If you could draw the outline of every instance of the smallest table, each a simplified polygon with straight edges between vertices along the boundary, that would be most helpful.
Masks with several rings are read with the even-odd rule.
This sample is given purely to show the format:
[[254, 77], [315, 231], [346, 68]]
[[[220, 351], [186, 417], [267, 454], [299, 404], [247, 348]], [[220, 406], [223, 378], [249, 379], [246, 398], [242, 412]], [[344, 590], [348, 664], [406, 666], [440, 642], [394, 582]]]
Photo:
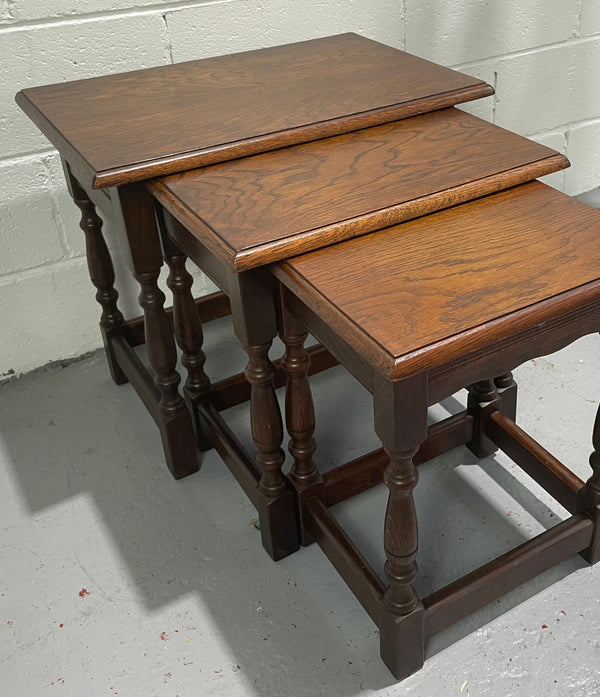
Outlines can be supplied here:
[[[555, 564], [579, 552], [592, 564], [600, 559], [600, 418], [595, 421], [591, 476], [587, 485], [514, 424], [514, 390], [510, 370], [528, 359], [556, 351], [580, 337], [600, 330], [600, 213], [540, 183], [534, 182], [281, 263], [272, 270], [283, 286], [282, 333], [300, 334], [298, 323], [311, 332], [374, 394], [374, 426], [386, 452], [378, 471], [368, 476], [360, 462], [322, 478], [312, 460], [312, 413], [308, 410], [288, 413], [295, 462], [290, 477], [298, 492], [301, 526], [315, 538], [380, 629], [382, 658], [397, 678], [408, 676], [422, 665], [425, 639]], [[416, 593], [417, 519], [412, 493], [418, 479], [415, 464], [463, 441], [481, 457], [500, 447], [572, 514], [561, 523], [423, 599]], [[386, 586], [376, 575], [329, 512], [327, 507], [382, 480], [389, 489], [384, 535]], [[465, 385], [471, 385], [467, 412], [450, 419], [440, 428], [427, 428], [427, 408]], [[306, 373], [301, 369], [294, 372], [288, 390], [308, 392]], [[296, 362], [302, 367], [302, 345], [296, 347]]]

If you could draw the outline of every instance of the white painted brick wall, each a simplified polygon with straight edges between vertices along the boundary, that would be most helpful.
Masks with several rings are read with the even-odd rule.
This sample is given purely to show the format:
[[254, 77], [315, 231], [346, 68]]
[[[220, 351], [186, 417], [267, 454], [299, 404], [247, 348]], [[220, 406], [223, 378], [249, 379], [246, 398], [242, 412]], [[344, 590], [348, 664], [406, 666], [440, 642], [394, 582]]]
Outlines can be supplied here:
[[[50, 361], [76, 356], [101, 345], [97, 326], [99, 313], [86, 269], [83, 236], [78, 227], [78, 213], [65, 190], [59, 158], [49, 144], [14, 104], [14, 94], [23, 87], [93, 76], [353, 31], [480, 77], [496, 86], [496, 96], [464, 107], [471, 112], [564, 152], [572, 161], [571, 169], [546, 178], [553, 185], [574, 195], [600, 186], [600, 169], [597, 164], [600, 147], [600, 0], [379, 0], [195, 0], [0, 0], [0, 195], [0, 378], [11, 370], [18, 374]], [[137, 314], [137, 289], [119, 260], [117, 270], [122, 309], [129, 315]], [[208, 286], [198, 273], [197, 292]], [[106, 233], [111, 246], [115, 237], [108, 226]]]
[[578, 31], [580, 0], [504, 0], [497, 2], [490, 0], [458, 0], [443, 2], [439, 0], [408, 0], [406, 4], [406, 50], [415, 53], [426, 53], [429, 59], [447, 64], [456, 64], [482, 60], [492, 56], [508, 54], [568, 40]]
[[398, 0], [387, 0], [377, 3], [365, 0], [345, 2], [326, 0], [304, 0], [300, 3], [295, 0], [238, 0], [234, 2], [211, 3], [167, 13], [167, 22], [172, 41], [173, 60], [177, 62], [222, 54], [224, 51], [235, 52], [353, 31], [396, 47], [403, 48], [403, 22], [402, 3]]

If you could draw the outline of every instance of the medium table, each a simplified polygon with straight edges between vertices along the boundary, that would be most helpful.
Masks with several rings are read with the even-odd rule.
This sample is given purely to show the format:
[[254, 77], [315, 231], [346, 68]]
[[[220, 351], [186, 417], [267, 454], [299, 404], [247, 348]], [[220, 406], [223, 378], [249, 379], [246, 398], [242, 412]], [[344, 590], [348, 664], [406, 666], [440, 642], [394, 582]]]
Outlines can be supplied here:
[[[263, 544], [273, 558], [278, 559], [298, 548], [295, 495], [281, 469], [284, 460], [282, 423], [274, 387], [274, 368], [268, 353], [277, 331], [277, 300], [269, 265], [299, 253], [329, 245], [534, 179], [569, 164], [561, 154], [451, 107], [407, 119], [159, 179], [146, 185], [160, 203], [167, 264], [171, 267], [176, 331], [185, 364], [201, 368], [189, 373], [187, 390], [210, 438], [258, 511]], [[258, 453], [255, 462], [248, 456], [217, 411], [223, 406], [203, 373], [202, 327], [191, 296], [185, 268], [186, 256], [199, 266], [230, 298], [234, 330], [249, 358], [246, 376], [251, 388], [250, 405], [252, 436]], [[291, 379], [309, 368], [302, 346], [306, 335], [289, 325], [281, 335], [287, 351], [282, 365]], [[310, 420], [311, 405], [301, 390], [289, 401], [288, 430], [303, 431], [302, 423]], [[301, 448], [295, 435], [293, 457], [310, 461], [313, 433], [307, 433]], [[364, 267], [361, 272], [368, 277], [375, 269]], [[302, 541], [309, 541], [301, 525]]]

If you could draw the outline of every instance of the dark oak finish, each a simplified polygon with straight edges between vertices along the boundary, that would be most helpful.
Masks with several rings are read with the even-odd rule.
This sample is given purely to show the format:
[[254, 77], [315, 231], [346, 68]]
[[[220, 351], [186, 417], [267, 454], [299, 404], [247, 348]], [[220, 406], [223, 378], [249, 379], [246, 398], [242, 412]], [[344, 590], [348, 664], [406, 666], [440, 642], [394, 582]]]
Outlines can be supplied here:
[[502, 410], [511, 420], [516, 421], [517, 405], [517, 394], [518, 390], [516, 382], [514, 381], [512, 373], [509, 371], [495, 378], [494, 379], [497, 393], [502, 405]]
[[488, 414], [499, 409], [501, 405], [501, 401], [494, 379], [488, 379], [476, 382], [468, 388], [467, 412], [474, 418], [474, 430], [473, 437], [466, 446], [478, 457], [483, 458], [495, 453], [497, 445], [485, 434], [485, 419]]
[[154, 381], [160, 395], [159, 408], [162, 418], [158, 421], [168, 466], [175, 478], [180, 478], [199, 470], [191, 417], [179, 392], [180, 377], [176, 370], [176, 351], [172, 328], [164, 311], [164, 294], [158, 286], [157, 282], [162, 264], [162, 254], [156, 223], [153, 201], [142, 185], [130, 185], [114, 190], [112, 197], [113, 211], [117, 222], [127, 234], [131, 246], [141, 251], [132, 259], [134, 275], [140, 286], [139, 302], [144, 311], [144, 328], [149, 360], [155, 372]]
[[[199, 440], [215, 446], [258, 511], [263, 545], [278, 560], [315, 538], [381, 629], [381, 655], [396, 677], [408, 676], [423, 663], [425, 637], [577, 551], [592, 563], [600, 559], [600, 416], [594, 429], [591, 479], [583, 484], [515, 425], [516, 387], [508, 371], [527, 357], [552, 351], [600, 326], [599, 215], [540, 184], [521, 184], [569, 165], [563, 156], [447, 106], [492, 92], [488, 85], [352, 34], [244, 54], [23, 91], [16, 100], [62, 153], [88, 242], [89, 269], [103, 309], [102, 326], [115, 381], [130, 380], [159, 426], [170, 468], [177, 478], [198, 469], [189, 411], [180, 395], [173, 327], [188, 371], [184, 393], [190, 407], [197, 410]], [[417, 482], [417, 463], [465, 440], [474, 453], [485, 457], [500, 443], [540, 483], [574, 512], [573, 517], [421, 601], [416, 591], [418, 534], [413, 492]], [[310, 353], [303, 348], [307, 327], [332, 351], [312, 350], [326, 362], [336, 356], [374, 392], [374, 424], [386, 457], [377, 452], [322, 478], [313, 461], [314, 416], [308, 381]], [[202, 325], [185, 266], [187, 254], [229, 295], [234, 329], [248, 355], [245, 383], [237, 378], [212, 387], [204, 371]], [[389, 490], [384, 527], [385, 587], [326, 508], [382, 479]], [[140, 326], [125, 323], [117, 308], [111, 261], [94, 204], [107, 205], [127, 238], [144, 314], [144, 334], [155, 375], [152, 381], [127, 340]], [[253, 463], [217, 411], [248, 391], [256, 459]], [[427, 405], [471, 383], [468, 411], [427, 431]], [[163, 260], [150, 191], [168, 211], [159, 213], [174, 300], [173, 318], [164, 311], [164, 295], [156, 283]], [[282, 423], [274, 388], [285, 372], [288, 394], [286, 414], [293, 464], [289, 481], [283, 474]], [[363, 234], [363, 238], [280, 264], [274, 273], [286, 285], [276, 319], [274, 278], [260, 266]], [[268, 355], [278, 320], [286, 351], [279, 373]], [[142, 180], [214, 163], [220, 164], [143, 186]], [[396, 225], [455, 205], [452, 210]], [[273, 151], [231, 163], [226, 160]], [[91, 190], [113, 186], [105, 195]], [[367, 237], [366, 232], [397, 225]]]
[[[22, 90], [15, 100], [61, 153], [69, 187], [83, 208], [90, 267], [104, 304], [103, 336], [114, 381], [125, 382], [126, 374], [159, 425], [170, 468], [178, 477], [198, 469], [191, 420], [183, 414], [177, 386], [179, 378], [174, 366], [174, 347], [169, 334], [171, 323], [155, 280], [161, 264], [159, 242], [150, 207], [135, 183], [153, 177], [387, 122], [491, 94], [494, 90], [484, 83], [356, 35], [342, 35], [286, 46], [139, 71]], [[144, 324], [119, 322], [115, 303], [110, 256], [103, 246], [99, 221], [91, 211], [89, 201], [116, 220], [116, 229], [126, 240], [134, 275], [142, 285], [146, 316]], [[112, 341], [125, 337], [131, 346], [139, 344], [142, 331], [156, 372], [160, 406], [152, 404], [153, 391], [147, 389], [149, 374], [120, 341], [113, 351]], [[188, 403], [192, 392], [198, 400], [205, 387], [197, 346], [189, 346], [184, 359], [192, 373], [184, 390]], [[171, 277], [176, 289], [188, 282], [180, 257], [173, 258]], [[195, 322], [189, 301], [179, 290], [176, 311]]]
[[424, 609], [413, 585], [417, 572], [416, 558], [418, 546], [417, 517], [412, 493], [419, 479], [413, 459], [427, 435], [427, 379], [425, 373], [397, 382], [392, 382], [376, 373], [373, 393], [375, 430], [389, 459], [383, 478], [389, 493], [384, 525], [384, 548], [386, 559], [384, 570], [389, 582], [382, 600], [379, 619], [381, 656], [394, 675], [400, 679], [409, 675], [421, 667], [424, 659]]
[[[528, 328], [543, 333], [545, 327], [536, 325], [564, 315], [572, 319], [575, 308], [582, 308], [583, 313], [594, 311], [600, 295], [598, 272], [600, 265], [600, 212], [535, 181], [522, 186], [380, 232], [299, 257], [274, 267], [275, 273], [304, 303], [310, 297], [310, 306], [324, 321], [339, 327], [338, 335], [393, 379], [421, 370], [433, 368], [462, 357], [471, 364], [470, 352], [484, 344]], [[499, 374], [509, 366], [500, 365], [490, 374]], [[461, 386], [473, 381], [465, 378]]]
[[313, 436], [315, 424], [313, 401], [308, 380], [310, 357], [304, 346], [308, 334], [304, 328], [284, 306], [279, 317], [280, 336], [286, 348], [282, 363], [282, 367], [286, 375], [286, 387], [285, 410], [287, 431], [290, 437], [288, 449], [294, 460], [289, 475], [299, 500], [299, 515], [301, 542], [307, 545], [312, 539], [305, 522], [303, 501], [313, 497], [323, 498], [323, 479], [313, 461], [313, 456], [316, 446]]
[[494, 89], [483, 82], [354, 34], [336, 36], [242, 53], [24, 90], [17, 95], [17, 103], [73, 166], [75, 173], [84, 183], [96, 187], [116, 186], [337, 134], [410, 116], [492, 94]]
[[296, 515], [295, 495], [281, 468], [286, 458], [281, 447], [283, 439], [283, 426], [274, 386], [275, 368], [269, 357], [269, 350], [276, 332], [275, 302], [273, 280], [265, 270], [259, 269], [254, 271], [227, 275], [234, 330], [249, 358], [245, 373], [246, 378], [250, 386], [250, 418], [253, 442], [257, 449], [256, 464], [261, 474], [257, 487], [260, 498], [257, 508], [263, 545], [273, 559], [278, 560], [298, 549], [299, 544]]
[[[209, 450], [211, 446], [202, 429], [195, 406], [196, 402], [210, 399], [211, 383], [204, 369], [206, 358], [203, 348], [204, 339], [202, 325], [196, 304], [191, 292], [193, 278], [186, 268], [186, 255], [177, 248], [164, 231], [162, 235], [164, 257], [170, 271], [167, 284], [173, 295], [173, 320], [175, 336], [182, 353], [181, 361], [187, 371], [187, 378], [183, 390], [185, 399], [194, 420], [196, 439], [199, 449], [203, 451]], [[162, 228], [162, 211], [157, 210], [157, 220]]]
[[115, 276], [112, 260], [102, 232], [103, 221], [97, 213], [95, 205], [85, 191], [66, 168], [68, 188], [74, 202], [80, 210], [82, 215], [80, 222], [80, 226], [85, 235], [86, 243], [86, 254], [88, 269], [91, 281], [97, 290], [96, 299], [102, 308], [100, 323], [101, 332], [111, 375], [116, 384], [122, 384], [128, 380], [121, 367], [111, 345], [110, 337], [118, 333], [124, 325], [124, 318], [117, 305], [118, 293], [114, 286]]
[[[591, 563], [600, 561], [600, 415], [596, 419], [593, 436], [592, 475], [585, 484], [514, 424], [516, 387], [509, 371], [527, 357], [548, 354], [575, 339], [600, 329], [600, 213], [535, 182], [387, 230], [278, 264], [272, 271], [286, 287], [281, 293], [283, 312], [291, 313], [373, 392], [375, 431], [381, 440], [388, 464], [378, 452], [348, 464], [325, 477], [325, 497], [299, 500], [309, 530], [313, 512], [372, 486], [381, 475], [390, 490], [384, 525], [385, 574], [389, 583], [379, 601], [380, 655], [397, 679], [411, 674], [423, 664], [424, 639], [578, 552]], [[467, 411], [454, 422], [465, 425], [467, 446], [482, 458], [499, 446], [573, 514], [570, 518], [421, 600], [414, 587], [418, 546], [417, 517], [412, 494], [417, 482], [418, 445], [427, 442], [427, 406], [462, 384], [471, 383]], [[363, 558], [352, 559], [352, 546], [329, 518], [326, 553], [371, 615], [375, 615]]]
[[173, 317], [175, 336], [182, 351], [182, 362], [186, 369], [188, 374], [184, 388], [184, 392], [192, 399], [207, 398], [210, 387], [210, 381], [204, 370], [206, 358], [203, 348], [203, 333], [201, 320], [191, 292], [193, 280], [185, 265], [187, 257], [172, 244], [166, 235], [164, 241], [165, 259], [170, 271], [167, 281], [169, 287], [173, 294]]
[[[149, 356], [155, 370], [160, 408], [149, 407], [160, 427], [171, 468], [178, 476], [197, 467], [189, 420], [183, 414], [170, 330], [171, 318], [163, 307], [164, 299], [155, 282], [161, 262], [156, 231], [145, 196], [134, 184], [148, 178], [386, 123], [490, 94], [494, 90], [481, 81], [435, 65], [364, 38], [350, 34], [189, 63], [24, 90], [17, 95], [17, 102], [61, 152], [68, 178], [76, 177], [87, 198], [117, 218], [117, 229], [126, 236], [135, 275], [141, 285], [146, 317], [144, 323], [122, 323], [119, 329], [103, 329], [113, 375], [118, 382], [134, 374], [132, 382], [148, 406], [154, 392], [147, 389], [148, 377], [141, 365], [120, 343], [116, 350], [125, 364], [120, 367], [106, 335], [124, 336], [131, 346], [139, 344], [141, 332], [149, 343]], [[183, 392], [189, 406], [207, 397], [208, 382], [204, 374], [201, 331], [189, 297], [189, 277], [184, 267], [184, 255], [167, 252], [175, 298], [175, 325], [189, 375]], [[222, 267], [207, 259], [223, 290], [229, 291]], [[535, 163], [535, 175], [547, 171], [553, 158]], [[244, 382], [224, 386], [240, 395], [248, 389]], [[504, 173], [502, 187], [514, 182], [513, 172]], [[566, 165], [560, 155], [551, 168]], [[174, 461], [175, 450], [184, 461]], [[474, 184], [472, 195], [481, 190]]]
[[216, 255], [237, 270], [248, 269], [322, 247], [513, 186], [568, 166], [568, 160], [559, 153], [456, 109], [448, 109], [327, 139], [164, 178], [149, 185], [151, 192], [183, 225]]

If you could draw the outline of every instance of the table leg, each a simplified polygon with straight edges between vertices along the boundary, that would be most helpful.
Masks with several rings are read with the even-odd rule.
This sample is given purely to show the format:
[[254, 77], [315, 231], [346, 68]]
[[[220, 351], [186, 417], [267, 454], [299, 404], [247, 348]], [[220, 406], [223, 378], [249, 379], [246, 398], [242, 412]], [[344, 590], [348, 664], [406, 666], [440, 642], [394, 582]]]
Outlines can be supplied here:
[[493, 379], [499, 396], [501, 400], [501, 409], [504, 414], [513, 421], [516, 421], [517, 391], [518, 389], [511, 372], [508, 372]]
[[139, 300], [144, 312], [145, 336], [149, 360], [155, 372], [154, 381], [159, 393], [159, 408], [161, 417], [158, 422], [167, 464], [174, 477], [178, 479], [199, 470], [195, 438], [190, 414], [178, 390], [180, 377], [176, 369], [177, 354], [173, 334], [164, 310], [165, 297], [157, 282], [162, 264], [162, 253], [152, 199], [143, 186], [134, 184], [120, 187], [112, 192], [117, 220], [121, 222], [128, 239], [133, 274], [140, 286]]
[[308, 333], [301, 323], [282, 304], [279, 334], [286, 348], [282, 364], [286, 374], [286, 398], [285, 407], [287, 431], [290, 437], [288, 449], [293, 458], [293, 463], [289, 477], [297, 492], [301, 541], [303, 545], [311, 544], [313, 540], [304, 519], [304, 503], [315, 496], [324, 501], [323, 479], [313, 460], [316, 445], [313, 436], [315, 422], [313, 401], [308, 376], [310, 358], [304, 346]]
[[485, 434], [485, 428], [484, 421], [493, 411], [500, 410], [512, 421], [516, 421], [517, 385], [510, 371], [493, 379], [485, 380], [473, 384], [468, 387], [469, 394], [467, 405], [467, 411], [474, 419], [474, 437], [466, 446], [478, 457], [482, 459], [496, 453], [497, 447]]
[[234, 329], [249, 359], [245, 374], [250, 386], [250, 416], [253, 441], [257, 449], [256, 463], [261, 473], [257, 489], [260, 495], [258, 510], [263, 545], [274, 560], [280, 559], [297, 550], [299, 545], [297, 528], [295, 495], [291, 486], [281, 471], [285, 458], [281, 445], [283, 438], [282, 420], [273, 382], [275, 370], [268, 353], [276, 333], [276, 322], [273, 292], [273, 279], [267, 271], [261, 269], [231, 275], [229, 292]]
[[122, 384], [127, 382], [127, 378], [121, 369], [114, 354], [110, 341], [110, 333], [121, 330], [124, 323], [124, 318], [117, 305], [118, 293], [114, 286], [115, 277], [112, 259], [102, 232], [103, 221], [98, 214], [95, 206], [79, 183], [67, 169], [66, 173], [68, 187], [74, 202], [81, 212], [80, 226], [85, 235], [86, 245], [86, 255], [90, 279], [97, 290], [96, 299], [102, 308], [100, 327], [111, 376], [115, 383]]
[[598, 408], [594, 425], [592, 440], [594, 449], [590, 457], [590, 463], [593, 472], [583, 488], [579, 490], [579, 510], [590, 516], [594, 522], [594, 532], [592, 543], [588, 549], [584, 550], [581, 554], [590, 564], [594, 564], [600, 560], [600, 407]]
[[484, 422], [487, 415], [491, 412], [501, 408], [501, 403], [497, 388], [493, 379], [478, 381], [468, 387], [469, 394], [467, 404], [467, 411], [474, 419], [474, 438], [465, 445], [478, 457], [483, 458], [488, 457], [497, 451], [497, 446], [485, 435]]
[[[193, 278], [186, 268], [187, 257], [172, 241], [167, 234], [163, 232], [162, 239], [165, 259], [170, 271], [167, 283], [173, 294], [173, 316], [175, 336], [182, 353], [182, 362], [187, 371], [187, 377], [183, 390], [187, 405], [193, 418], [198, 446], [203, 451], [211, 449], [212, 445], [204, 433], [196, 408], [196, 402], [210, 399], [211, 382], [204, 370], [206, 356], [202, 348], [204, 340], [202, 324], [191, 290]], [[161, 213], [159, 208], [157, 215], [161, 227]]]
[[422, 666], [424, 659], [424, 608], [413, 585], [417, 574], [418, 526], [413, 494], [418, 478], [413, 459], [421, 444], [427, 437], [427, 391], [426, 374], [394, 383], [377, 373], [374, 384], [374, 405], [375, 429], [390, 460], [384, 474], [384, 481], [389, 490], [384, 530], [385, 570], [389, 585], [384, 594], [380, 619], [380, 648], [382, 658], [396, 678], [401, 679], [413, 673]]

